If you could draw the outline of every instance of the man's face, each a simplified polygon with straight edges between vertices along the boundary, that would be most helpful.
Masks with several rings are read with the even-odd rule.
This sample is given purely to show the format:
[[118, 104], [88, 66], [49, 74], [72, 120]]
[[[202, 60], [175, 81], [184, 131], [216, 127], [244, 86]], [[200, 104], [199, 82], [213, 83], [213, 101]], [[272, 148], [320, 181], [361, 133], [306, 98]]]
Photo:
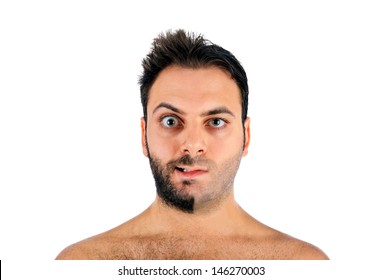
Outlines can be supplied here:
[[149, 157], [159, 197], [169, 205], [184, 211], [191, 212], [201, 209], [206, 209], [216, 206], [232, 193], [233, 183], [242, 156], [246, 155], [250, 137], [249, 126], [249, 119], [245, 120], [243, 128], [241, 116], [241, 101], [240, 90], [229, 74], [216, 67], [212, 67], [197, 69], [183, 68], [179, 66], [171, 66], [166, 68], [159, 74], [150, 91], [147, 107], [147, 124], [142, 117], [142, 145], [144, 154]]

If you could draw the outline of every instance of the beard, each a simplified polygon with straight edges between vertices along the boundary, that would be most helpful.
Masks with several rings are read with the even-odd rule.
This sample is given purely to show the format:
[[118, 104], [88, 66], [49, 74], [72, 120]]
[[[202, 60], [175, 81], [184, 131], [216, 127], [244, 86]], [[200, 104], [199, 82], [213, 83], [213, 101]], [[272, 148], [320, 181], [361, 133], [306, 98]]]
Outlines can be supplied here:
[[[167, 205], [187, 213], [194, 213], [196, 201], [198, 204], [213, 204], [218, 205], [221, 200], [225, 197], [233, 187], [234, 179], [238, 169], [242, 155], [242, 152], [237, 153], [236, 155], [225, 162], [218, 169], [214, 162], [203, 157], [199, 156], [193, 158], [189, 155], [185, 155], [175, 160], [170, 161], [166, 164], [164, 164], [156, 157], [151, 154], [148, 149], [148, 156], [158, 195]], [[179, 185], [175, 185], [171, 178], [177, 166], [187, 165], [191, 166], [196, 164], [200, 164], [203, 166], [207, 167], [208, 171], [212, 173], [210, 182], [205, 186], [203, 186], [205, 192], [201, 198], [198, 198], [198, 202], [187, 190], [189, 188], [196, 187], [198, 186], [191, 186], [198, 183], [194, 180], [182, 180]]]
[[[161, 161], [149, 155], [149, 159], [152, 172], [154, 178], [158, 196], [169, 206], [174, 207], [184, 212], [193, 213], [194, 209], [194, 203], [195, 199], [191, 196], [186, 194], [176, 187], [171, 180], [170, 176], [174, 171], [177, 165], [183, 164], [184, 165], [190, 165], [194, 163], [194, 160], [189, 156], [185, 156], [177, 160], [169, 162], [164, 168], [161, 163]], [[191, 184], [191, 180], [186, 180], [182, 182], [182, 186], [184, 187]]]

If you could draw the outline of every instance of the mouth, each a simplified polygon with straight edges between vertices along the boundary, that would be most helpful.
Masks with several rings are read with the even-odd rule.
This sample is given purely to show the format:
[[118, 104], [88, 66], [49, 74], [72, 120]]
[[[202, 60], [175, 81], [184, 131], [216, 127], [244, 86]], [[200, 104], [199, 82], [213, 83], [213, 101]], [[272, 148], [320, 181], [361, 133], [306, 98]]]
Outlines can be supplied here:
[[208, 172], [206, 168], [202, 167], [181, 166], [176, 166], [175, 169], [176, 173], [181, 177], [184, 177], [188, 179], [196, 177], [207, 173]]

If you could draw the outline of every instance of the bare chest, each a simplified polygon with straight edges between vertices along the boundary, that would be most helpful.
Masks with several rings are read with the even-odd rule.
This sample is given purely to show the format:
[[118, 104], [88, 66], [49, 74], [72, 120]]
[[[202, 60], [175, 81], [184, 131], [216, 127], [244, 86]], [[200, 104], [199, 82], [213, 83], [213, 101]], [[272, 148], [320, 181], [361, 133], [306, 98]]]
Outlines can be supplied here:
[[118, 242], [113, 241], [103, 246], [102, 250], [98, 250], [98, 259], [124, 259], [147, 260], [187, 260], [191, 259], [195, 260], [222, 259], [272, 259], [272, 255], [275, 250], [269, 246], [249, 239], [237, 238], [190, 238], [168, 237], [147, 238], [138, 237]]

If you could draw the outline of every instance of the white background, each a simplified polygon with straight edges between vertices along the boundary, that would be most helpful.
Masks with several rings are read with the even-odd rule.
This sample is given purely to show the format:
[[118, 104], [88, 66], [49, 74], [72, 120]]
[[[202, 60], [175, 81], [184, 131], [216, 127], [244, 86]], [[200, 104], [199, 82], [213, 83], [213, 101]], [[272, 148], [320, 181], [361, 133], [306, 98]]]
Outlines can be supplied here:
[[148, 162], [141, 152], [140, 139], [140, 118], [142, 114], [137, 80], [141, 70], [141, 60], [149, 50], [153, 38], [162, 31], [179, 28], [202, 33], [205, 37], [231, 51], [243, 63], [249, 78], [250, 94], [249, 115], [252, 120], [252, 139], [249, 154], [242, 162], [235, 186], [237, 200], [251, 215], [270, 226], [320, 247], [333, 261], [372, 261], [380, 250], [379, 191], [381, 184], [381, 31], [380, 8], [376, 1], [168, 1], [0, 1], [0, 211], [1, 219], [0, 242], [0, 260], [30, 259], [43, 261], [52, 260], [66, 246], [116, 226], [140, 213], [153, 201], [155, 190]]

